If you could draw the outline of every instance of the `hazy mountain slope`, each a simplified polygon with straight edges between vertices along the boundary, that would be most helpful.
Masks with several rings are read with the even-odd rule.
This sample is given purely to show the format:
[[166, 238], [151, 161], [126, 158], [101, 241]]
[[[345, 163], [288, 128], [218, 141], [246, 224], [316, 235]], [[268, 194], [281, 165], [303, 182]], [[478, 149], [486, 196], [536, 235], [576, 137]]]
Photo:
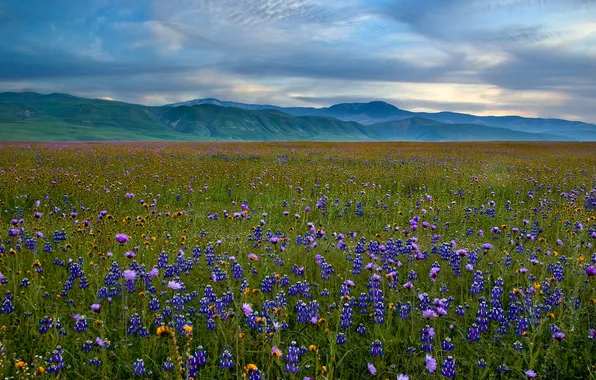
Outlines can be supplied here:
[[322, 108], [300, 107], [291, 107], [287, 108], [269, 105], [248, 104], [222, 101], [215, 99], [198, 99], [184, 103], [190, 104], [205, 103], [249, 109], [275, 109], [296, 116], [304, 116], [309, 115], [331, 117], [346, 121], [354, 121], [367, 125], [389, 121], [401, 120], [414, 117], [419, 117], [451, 124], [475, 124], [510, 129], [520, 131], [537, 133], [558, 134], [578, 140], [596, 140], [596, 125], [579, 121], [570, 121], [561, 119], [543, 118], [528, 118], [517, 116], [477, 116], [463, 113], [447, 112], [430, 113], [420, 112], [412, 112], [400, 109], [388, 103], [380, 101], [375, 101], [367, 103], [344, 103]]
[[500, 128], [469, 124], [448, 124], [426, 119], [416, 117], [402, 120], [374, 124], [368, 126], [374, 133], [385, 139], [397, 139], [407, 141], [572, 141], [573, 139], [563, 136], [548, 134], [541, 134], [516, 131]]
[[[336, 105], [316, 112], [327, 116], [293, 116], [288, 114], [286, 109], [249, 109], [212, 104], [214, 100], [191, 106], [169, 106], [153, 107], [96, 99], [87, 99], [64, 94], [0, 93], [0, 140], [138, 140], [225, 141], [233, 140], [256, 141], [383, 141], [391, 140], [430, 141], [547, 140], [567, 140], [571, 134], [562, 135], [539, 133], [533, 134], [482, 125], [450, 124], [410, 116], [415, 114], [381, 102]], [[392, 121], [365, 125], [352, 121], [342, 121], [337, 118], [358, 118], [366, 121], [392, 119]], [[307, 113], [313, 110], [299, 109]]]

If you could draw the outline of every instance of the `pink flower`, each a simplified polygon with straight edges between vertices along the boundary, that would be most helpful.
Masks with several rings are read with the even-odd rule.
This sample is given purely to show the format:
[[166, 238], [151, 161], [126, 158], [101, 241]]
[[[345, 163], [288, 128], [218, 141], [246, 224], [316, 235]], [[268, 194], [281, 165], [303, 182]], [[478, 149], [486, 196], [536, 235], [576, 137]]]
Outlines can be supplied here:
[[376, 375], [377, 371], [377, 370], [374, 365], [375, 364], [369, 363], [368, 364], [368, 370], [372, 375]]
[[168, 288], [172, 289], [173, 290], [179, 290], [183, 288], [182, 284], [178, 283], [180, 282], [173, 281], [169, 281], [168, 284]]
[[423, 317], [427, 319], [433, 319], [438, 317], [438, 315], [435, 311], [431, 309], [428, 309], [423, 312]]
[[115, 235], [115, 238], [118, 243], [123, 244], [129, 241], [130, 239], [130, 237], [125, 234], [120, 233]]
[[128, 281], [134, 281], [136, 277], [136, 272], [132, 270], [124, 270], [122, 274], [123, 277]]
[[537, 377], [537, 373], [533, 370], [526, 370], [524, 373], [528, 379], [536, 378]]
[[437, 367], [437, 363], [435, 359], [430, 355], [427, 354], [426, 357], [425, 362], [426, 368], [429, 373], [433, 373], [435, 372]]
[[586, 273], [588, 277], [596, 276], [596, 267], [594, 265], [590, 265], [585, 268]]
[[242, 311], [245, 315], [246, 316], [252, 315], [253, 314], [253, 310], [251, 305], [247, 303], [243, 303], [242, 307], [241, 308]]
[[431, 269], [429, 274], [432, 281], [435, 282], [438, 275], [440, 271], [440, 268], [435, 267], [431, 268]]
[[99, 312], [101, 308], [101, 305], [99, 304], [92, 304], [91, 306], [91, 310], [95, 312]]
[[150, 273], [148, 273], [150, 277], [157, 277], [159, 274], [159, 269], [157, 267], [153, 267], [149, 272]]

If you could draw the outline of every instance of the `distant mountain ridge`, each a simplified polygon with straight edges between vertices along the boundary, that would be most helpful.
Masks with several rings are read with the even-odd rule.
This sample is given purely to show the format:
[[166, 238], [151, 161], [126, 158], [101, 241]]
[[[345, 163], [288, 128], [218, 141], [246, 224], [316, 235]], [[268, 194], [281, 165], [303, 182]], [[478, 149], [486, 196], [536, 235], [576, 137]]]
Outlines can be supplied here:
[[[59, 141], [112, 141], [116, 140], [137, 141], [368, 141], [568, 141], [582, 140], [572, 137], [573, 133], [550, 133], [522, 131], [466, 122], [445, 123], [402, 110], [385, 102], [353, 103], [338, 104], [327, 108], [287, 108], [265, 105], [249, 105], [212, 99], [204, 99], [164, 106], [150, 106], [98, 99], [87, 99], [66, 94], [10, 93], [0, 93], [0, 140]], [[583, 123], [581, 127], [591, 133], [594, 125]], [[372, 119], [383, 121], [371, 123]], [[356, 118], [361, 121], [348, 120]]]
[[435, 113], [421, 112], [413, 112], [401, 109], [391, 104], [381, 101], [374, 101], [366, 103], [343, 103], [321, 108], [303, 107], [282, 107], [267, 105], [261, 105], [222, 101], [212, 99], [200, 99], [169, 105], [174, 106], [186, 104], [216, 104], [228, 107], [235, 107], [247, 109], [275, 109], [294, 116], [305, 116], [309, 115], [331, 117], [346, 121], [354, 121], [367, 125], [383, 122], [401, 120], [413, 117], [419, 117], [449, 124], [475, 124], [508, 129], [525, 132], [536, 133], [559, 134], [583, 141], [596, 141], [596, 124], [552, 118], [529, 118], [518, 116], [478, 116], [469, 114], [443, 111]]

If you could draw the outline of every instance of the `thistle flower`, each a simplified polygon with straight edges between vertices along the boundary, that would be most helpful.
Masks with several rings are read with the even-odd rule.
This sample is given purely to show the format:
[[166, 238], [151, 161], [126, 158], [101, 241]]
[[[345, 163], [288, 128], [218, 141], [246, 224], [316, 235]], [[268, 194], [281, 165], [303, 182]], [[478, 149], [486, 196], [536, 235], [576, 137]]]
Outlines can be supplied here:
[[369, 363], [368, 362], [367, 368], [368, 370], [373, 376], [377, 374], [377, 370], [374, 365], [375, 364]]
[[425, 360], [425, 364], [426, 368], [429, 373], [435, 373], [435, 372], [437, 368], [437, 364], [436, 359], [434, 359], [431, 355], [427, 354]]
[[128, 281], [134, 281], [136, 277], [136, 272], [132, 270], [125, 270], [122, 272], [122, 276]]
[[246, 315], [244, 316], [248, 316], [253, 314], [253, 310], [251, 305], [247, 303], [244, 303], [241, 308], [242, 312]]
[[130, 237], [129, 236], [125, 234], [120, 233], [115, 235], [115, 238], [118, 243], [123, 244], [129, 241], [130, 239]]

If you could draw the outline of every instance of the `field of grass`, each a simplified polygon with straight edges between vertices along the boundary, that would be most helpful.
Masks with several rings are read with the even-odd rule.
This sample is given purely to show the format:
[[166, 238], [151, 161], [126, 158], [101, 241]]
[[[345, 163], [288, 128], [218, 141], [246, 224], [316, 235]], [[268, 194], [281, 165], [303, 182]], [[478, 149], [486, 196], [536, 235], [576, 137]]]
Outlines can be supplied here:
[[112, 379], [146, 378], [175, 379], [359, 379], [434, 378], [487, 379], [596, 379], [596, 208], [596, 143], [180, 143], [147, 142], [141, 143], [10, 143], [0, 144], [0, 206], [3, 229], [0, 245], [0, 376], [13, 378]]

